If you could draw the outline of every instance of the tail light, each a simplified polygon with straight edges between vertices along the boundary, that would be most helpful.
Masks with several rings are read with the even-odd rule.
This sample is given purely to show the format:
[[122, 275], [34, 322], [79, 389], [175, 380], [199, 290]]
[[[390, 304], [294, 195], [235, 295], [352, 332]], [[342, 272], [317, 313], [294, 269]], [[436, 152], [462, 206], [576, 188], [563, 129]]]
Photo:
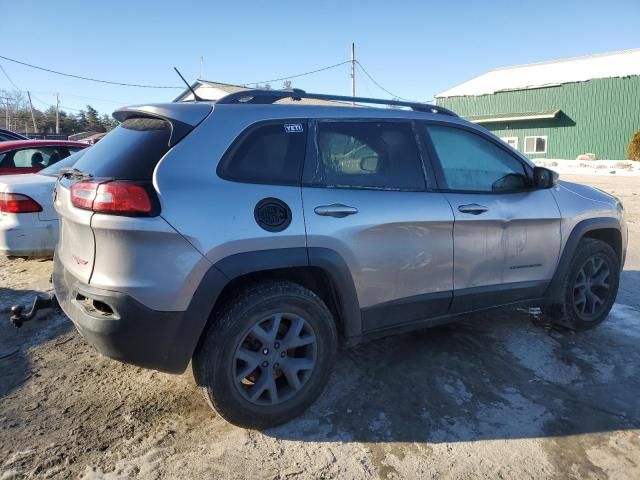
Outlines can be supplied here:
[[75, 207], [101, 213], [137, 216], [153, 216], [157, 214], [157, 199], [154, 193], [150, 193], [150, 186], [136, 183], [119, 181], [104, 182], [96, 181], [81, 181], [71, 186], [71, 201]]
[[43, 211], [41, 205], [27, 195], [11, 193], [0, 193], [0, 212], [11, 213], [34, 213]]

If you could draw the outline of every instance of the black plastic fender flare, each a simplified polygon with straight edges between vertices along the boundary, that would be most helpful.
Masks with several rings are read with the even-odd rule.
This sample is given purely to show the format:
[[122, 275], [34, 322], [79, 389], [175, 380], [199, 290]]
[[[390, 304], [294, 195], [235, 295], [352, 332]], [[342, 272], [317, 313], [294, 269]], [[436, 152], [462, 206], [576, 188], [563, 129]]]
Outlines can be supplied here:
[[315, 247], [291, 247], [293, 248], [273, 249], [245, 252], [228, 256], [218, 261], [207, 271], [195, 292], [184, 316], [182, 335], [187, 343], [186, 349], [190, 351], [189, 359], [195, 351], [198, 342], [220, 295], [226, 286], [233, 280], [246, 274], [283, 268], [306, 267], [318, 267], [328, 275], [334, 287], [339, 309], [343, 324], [345, 337], [356, 337], [362, 335], [362, 324], [360, 308], [355, 287], [351, 273], [344, 259], [336, 252], [330, 249]]
[[565, 244], [561, 254], [553, 277], [545, 296], [553, 303], [562, 300], [558, 297], [560, 293], [562, 281], [568, 270], [572, 259], [580, 241], [588, 232], [604, 229], [615, 229], [621, 233], [621, 226], [619, 220], [613, 217], [597, 217], [583, 220], [576, 224], [570, 234]]

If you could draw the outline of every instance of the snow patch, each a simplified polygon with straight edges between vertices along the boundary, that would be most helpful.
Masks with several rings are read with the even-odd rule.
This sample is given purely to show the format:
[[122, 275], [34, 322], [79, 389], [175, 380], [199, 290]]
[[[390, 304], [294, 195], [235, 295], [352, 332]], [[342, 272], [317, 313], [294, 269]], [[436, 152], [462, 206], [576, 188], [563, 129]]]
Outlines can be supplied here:
[[505, 90], [518, 90], [563, 84], [567, 83], [588, 81], [594, 79], [622, 77], [640, 75], [640, 49], [632, 49], [584, 56], [496, 69], [471, 79], [436, 95], [435, 98], [462, 96], [474, 96], [492, 94]]
[[444, 390], [451, 395], [453, 399], [457, 405], [462, 405], [472, 399], [472, 395], [466, 388], [465, 384], [459, 379], [455, 379], [454, 383], [449, 383], [444, 386]]
[[560, 174], [579, 174], [584, 175], [615, 176], [640, 176], [640, 162], [629, 160], [579, 160], [557, 159], [532, 159], [537, 166], [545, 167], [553, 170]]
[[564, 362], [556, 355], [555, 346], [555, 342], [552, 338], [547, 336], [543, 337], [527, 331], [527, 334], [511, 335], [507, 337], [505, 341], [507, 350], [512, 354], [521, 365], [533, 371], [534, 375], [547, 381], [553, 383], [567, 385], [580, 378], [580, 371], [578, 367], [574, 365], [570, 365]]
[[[478, 437], [505, 438], [537, 437], [543, 435], [545, 423], [553, 418], [544, 406], [533, 402], [519, 393], [513, 388], [506, 388], [501, 395], [503, 401], [480, 405], [472, 421], [467, 414], [453, 417], [447, 415], [439, 419], [442, 426], [429, 435], [429, 440], [433, 442], [450, 442], [456, 440], [465, 440]], [[421, 418], [426, 419], [427, 417], [424, 413]]]
[[640, 311], [632, 307], [620, 304], [614, 304], [608, 319], [604, 321], [600, 328], [602, 328], [615, 331], [616, 333], [635, 338], [640, 338]]

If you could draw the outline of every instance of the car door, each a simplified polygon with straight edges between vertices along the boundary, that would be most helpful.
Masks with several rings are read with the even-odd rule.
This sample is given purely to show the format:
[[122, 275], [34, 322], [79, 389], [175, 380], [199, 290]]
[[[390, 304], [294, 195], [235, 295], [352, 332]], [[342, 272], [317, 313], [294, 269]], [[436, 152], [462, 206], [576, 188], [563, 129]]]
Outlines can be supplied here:
[[328, 249], [338, 254], [345, 262], [353, 280], [362, 316], [362, 329], [366, 332], [381, 329], [447, 313], [451, 298], [453, 258], [452, 239], [453, 217], [450, 206], [442, 194], [431, 190], [427, 183], [419, 151], [416, 132], [411, 122], [384, 120], [323, 120], [311, 123], [312, 140], [305, 164], [302, 193], [309, 255], [313, 256], [316, 249]]
[[424, 133], [430, 143], [438, 185], [450, 204], [455, 217], [454, 232], [454, 295], [451, 312], [462, 312], [541, 296], [552, 277], [558, 260], [561, 238], [559, 209], [549, 189], [533, 189], [531, 180], [532, 168], [500, 142], [474, 129], [452, 124], [426, 123]]

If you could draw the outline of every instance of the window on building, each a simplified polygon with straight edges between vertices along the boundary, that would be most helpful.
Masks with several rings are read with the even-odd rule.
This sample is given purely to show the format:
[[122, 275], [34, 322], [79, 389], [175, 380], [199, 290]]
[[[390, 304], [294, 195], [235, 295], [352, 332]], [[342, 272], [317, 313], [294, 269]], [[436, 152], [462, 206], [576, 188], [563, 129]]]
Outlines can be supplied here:
[[525, 153], [547, 153], [547, 136], [529, 136], [525, 138]]
[[480, 135], [458, 128], [434, 125], [428, 125], [427, 129], [438, 158], [446, 184], [447, 189], [456, 191], [477, 192], [509, 192], [525, 190], [529, 188], [526, 174], [523, 164], [511, 154]]
[[249, 131], [224, 157], [219, 167], [218, 172], [221, 177], [228, 180], [253, 183], [293, 185], [300, 183], [302, 168], [305, 156], [307, 128], [306, 122], [297, 121], [280, 121], [258, 126]]
[[518, 148], [518, 137], [501, 137], [501, 141], [502, 140], [506, 143], [512, 147], [517, 150]]
[[414, 190], [425, 189], [424, 175], [413, 130], [409, 122], [330, 122], [318, 123], [318, 137], [319, 159], [324, 178], [319, 181], [328, 186], [366, 188], [380, 188]]

